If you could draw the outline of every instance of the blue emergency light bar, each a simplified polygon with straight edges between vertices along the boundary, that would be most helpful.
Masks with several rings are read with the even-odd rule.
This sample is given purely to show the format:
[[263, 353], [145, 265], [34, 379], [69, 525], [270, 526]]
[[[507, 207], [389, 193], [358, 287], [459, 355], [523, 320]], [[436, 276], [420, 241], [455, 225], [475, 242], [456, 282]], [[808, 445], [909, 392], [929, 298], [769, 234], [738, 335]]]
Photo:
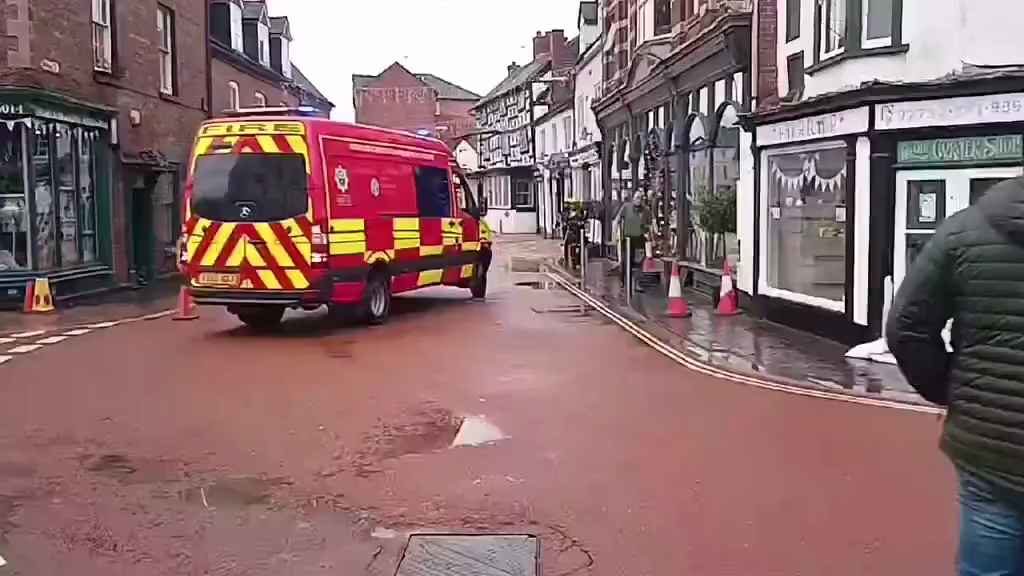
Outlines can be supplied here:
[[225, 117], [278, 116], [305, 117], [317, 117], [322, 115], [322, 111], [310, 106], [301, 106], [297, 107], [271, 107], [249, 108], [241, 108], [224, 112]]

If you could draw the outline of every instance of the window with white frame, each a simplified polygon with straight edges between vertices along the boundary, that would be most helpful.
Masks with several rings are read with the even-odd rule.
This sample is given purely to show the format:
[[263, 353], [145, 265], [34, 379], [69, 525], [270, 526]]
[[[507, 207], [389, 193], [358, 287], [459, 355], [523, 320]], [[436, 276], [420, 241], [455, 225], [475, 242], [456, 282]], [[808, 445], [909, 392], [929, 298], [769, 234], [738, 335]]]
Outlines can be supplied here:
[[266, 66], [270, 66], [269, 44], [270, 46], [270, 32], [269, 28], [266, 24], [260, 23], [258, 26], [258, 55], [260, 63]]
[[238, 52], [243, 52], [244, 47], [243, 24], [243, 14], [242, 7], [237, 2], [229, 1], [230, 20], [231, 32], [231, 45], [232, 49]]
[[573, 140], [572, 121], [572, 116], [566, 116], [563, 120], [563, 134], [566, 145], [566, 149], [571, 149], [571, 144]]
[[893, 18], [894, 0], [862, 0], [862, 35], [861, 42], [862, 48], [877, 48], [891, 45], [893, 32]]
[[240, 94], [239, 85], [233, 81], [228, 81], [228, 102], [229, 110], [238, 110], [240, 107]]
[[92, 9], [93, 46], [94, 56], [94, 68], [99, 71], [112, 72], [113, 48], [112, 21], [111, 16], [111, 0], [93, 0]]
[[174, 39], [175, 31], [174, 13], [171, 9], [158, 4], [157, 30], [160, 37], [160, 92], [166, 94], [175, 94], [175, 43]]
[[516, 208], [533, 208], [535, 205], [535, 200], [534, 191], [530, 180], [517, 180], [512, 183], [513, 193], [513, 201]]
[[266, 107], [267, 103], [266, 95], [258, 91], [254, 95], [254, 106], [261, 108]]
[[821, 9], [821, 38], [820, 43], [821, 59], [825, 59], [842, 53], [847, 44], [847, 10], [846, 6], [847, 0], [819, 0]]

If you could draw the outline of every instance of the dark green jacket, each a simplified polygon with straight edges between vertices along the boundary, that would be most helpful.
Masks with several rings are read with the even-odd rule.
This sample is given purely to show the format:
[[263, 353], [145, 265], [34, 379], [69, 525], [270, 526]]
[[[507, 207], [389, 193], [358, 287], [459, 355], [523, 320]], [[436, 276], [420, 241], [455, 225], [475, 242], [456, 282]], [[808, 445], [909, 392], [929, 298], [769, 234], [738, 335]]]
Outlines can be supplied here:
[[[1024, 177], [996, 184], [978, 204], [947, 219], [912, 265], [897, 294], [886, 329], [889, 346], [910, 384], [927, 400], [949, 407], [941, 445], [955, 464], [1024, 494]], [[952, 353], [948, 353], [940, 334], [949, 319], [953, 319]]]

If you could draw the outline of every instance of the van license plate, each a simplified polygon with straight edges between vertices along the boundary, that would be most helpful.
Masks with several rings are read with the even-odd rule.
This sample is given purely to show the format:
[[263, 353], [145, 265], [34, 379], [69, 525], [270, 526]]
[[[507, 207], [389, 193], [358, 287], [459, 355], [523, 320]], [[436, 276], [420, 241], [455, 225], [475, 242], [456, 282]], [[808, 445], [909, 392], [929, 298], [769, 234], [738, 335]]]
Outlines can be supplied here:
[[237, 287], [239, 284], [239, 273], [225, 273], [205, 272], [199, 274], [198, 284], [208, 286]]

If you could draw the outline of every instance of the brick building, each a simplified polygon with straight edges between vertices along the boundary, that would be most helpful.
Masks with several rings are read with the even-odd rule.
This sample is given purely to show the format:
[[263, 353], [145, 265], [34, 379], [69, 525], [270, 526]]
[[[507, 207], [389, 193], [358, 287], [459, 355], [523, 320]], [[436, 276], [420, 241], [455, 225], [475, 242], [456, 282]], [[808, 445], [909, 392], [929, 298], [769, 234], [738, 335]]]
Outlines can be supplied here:
[[240, 108], [265, 107], [294, 107], [299, 105], [312, 106], [328, 118], [334, 106], [290, 60], [290, 45], [293, 39], [288, 17], [271, 17], [264, 1], [212, 0], [210, 19], [211, 73], [212, 97], [214, 115]]
[[[0, 302], [20, 302], [28, 279], [49, 277], [59, 299], [119, 285], [142, 283], [176, 271], [175, 248], [181, 225], [183, 185], [192, 141], [199, 124], [224, 104], [223, 91], [214, 91], [214, 67], [236, 71], [237, 62], [212, 55], [222, 53], [220, 42], [211, 40], [208, 23], [221, 24], [211, 11], [221, 3], [199, 0], [7, 0], [0, 35]], [[282, 41], [291, 38], [286, 21], [267, 18], [266, 44], [268, 79], [238, 75], [239, 89], [264, 90], [268, 103], [314, 104], [329, 114], [331, 105], [287, 59]], [[229, 27], [228, 46], [232, 46], [234, 29]]]
[[14, 0], [7, 2], [0, 51], [0, 300], [18, 301], [28, 279], [38, 276], [50, 277], [59, 298], [174, 270], [173, 246], [179, 230], [180, 185], [196, 126], [207, 116], [209, 99], [206, 33], [207, 5], [204, 0], [164, 0], [160, 3], [124, 0]]
[[353, 75], [353, 94], [356, 122], [415, 132], [426, 131], [453, 146], [466, 134], [474, 130], [476, 123], [471, 110], [480, 96], [432, 74], [414, 74], [396, 62], [376, 76], [366, 75]]

